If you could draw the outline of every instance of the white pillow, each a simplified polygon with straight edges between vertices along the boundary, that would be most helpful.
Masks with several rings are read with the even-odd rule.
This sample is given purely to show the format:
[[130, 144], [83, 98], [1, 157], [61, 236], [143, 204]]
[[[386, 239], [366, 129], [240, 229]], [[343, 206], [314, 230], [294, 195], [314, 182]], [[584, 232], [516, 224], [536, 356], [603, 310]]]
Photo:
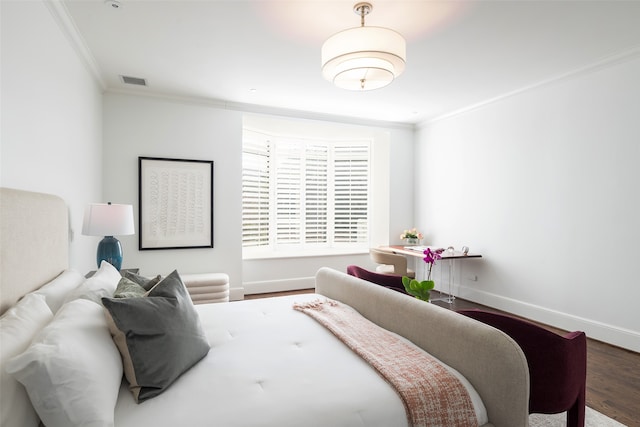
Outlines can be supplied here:
[[54, 314], [58, 311], [71, 291], [78, 287], [85, 279], [83, 275], [79, 272], [71, 269], [72, 270], [66, 270], [54, 279], [47, 283], [33, 293], [44, 295], [47, 303]]
[[0, 425], [7, 427], [37, 427], [39, 423], [38, 417], [31, 403], [24, 387], [5, 371], [5, 366], [9, 359], [21, 353], [26, 350], [34, 336], [51, 321], [53, 315], [43, 295], [32, 294], [27, 295], [5, 313], [0, 319]]
[[66, 304], [62, 307], [52, 322], [36, 335], [31, 346], [23, 353], [11, 359], [7, 365], [7, 371], [23, 384], [42, 422], [48, 427], [91, 426], [114, 426], [114, 410], [123, 374], [121, 358], [108, 330], [102, 306], [84, 299], [77, 299]]
[[117, 269], [107, 262], [102, 260], [100, 267], [92, 277], [86, 279], [67, 296], [65, 302], [69, 302], [79, 298], [87, 299], [101, 305], [101, 297], [112, 297], [119, 281], [122, 277]]

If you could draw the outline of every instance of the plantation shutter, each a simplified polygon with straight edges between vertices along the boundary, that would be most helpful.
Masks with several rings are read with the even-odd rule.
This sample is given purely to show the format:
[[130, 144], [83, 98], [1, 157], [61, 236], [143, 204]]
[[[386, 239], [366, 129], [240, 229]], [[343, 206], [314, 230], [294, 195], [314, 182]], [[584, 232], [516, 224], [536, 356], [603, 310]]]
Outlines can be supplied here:
[[335, 205], [334, 209], [335, 215], [334, 222], [335, 226], [334, 239], [335, 243], [347, 243], [368, 242], [367, 226], [368, 220], [369, 168], [369, 144], [351, 144], [349, 145], [336, 145], [334, 152], [334, 199]]
[[328, 243], [328, 161], [329, 151], [326, 145], [322, 145], [310, 144], [306, 149], [305, 186], [305, 236], [305, 243], [312, 244]]
[[243, 212], [242, 216], [243, 225], [242, 238], [243, 246], [269, 246], [270, 196], [270, 145], [267, 141], [251, 140], [244, 140], [243, 147], [242, 204]]
[[275, 198], [276, 208], [275, 229], [276, 245], [296, 244], [301, 243], [301, 236], [302, 226], [301, 222], [302, 214], [301, 209], [302, 203], [302, 159], [304, 146], [293, 142], [280, 142], [276, 145], [275, 154]]
[[270, 138], [258, 133], [246, 133], [243, 143], [243, 247], [264, 247], [274, 251], [344, 247], [364, 247], [368, 244], [369, 198], [369, 170], [370, 142], [349, 141], [345, 142], [318, 142], [314, 141]]

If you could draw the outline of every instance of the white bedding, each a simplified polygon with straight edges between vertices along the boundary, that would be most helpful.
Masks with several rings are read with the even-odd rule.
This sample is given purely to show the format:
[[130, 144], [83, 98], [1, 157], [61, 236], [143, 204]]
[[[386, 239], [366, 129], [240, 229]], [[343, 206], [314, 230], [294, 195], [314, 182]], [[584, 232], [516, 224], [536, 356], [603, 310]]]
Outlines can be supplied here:
[[[142, 425], [167, 426], [308, 426], [407, 426], [405, 408], [395, 391], [368, 365], [316, 321], [292, 308], [291, 304], [325, 297], [312, 294], [196, 306], [212, 348], [205, 358], [182, 376], [165, 393], [137, 405], [125, 382], [121, 388], [115, 412], [115, 426], [120, 427], [138, 427]], [[470, 390], [480, 425], [487, 423], [486, 412], [476, 391]]]

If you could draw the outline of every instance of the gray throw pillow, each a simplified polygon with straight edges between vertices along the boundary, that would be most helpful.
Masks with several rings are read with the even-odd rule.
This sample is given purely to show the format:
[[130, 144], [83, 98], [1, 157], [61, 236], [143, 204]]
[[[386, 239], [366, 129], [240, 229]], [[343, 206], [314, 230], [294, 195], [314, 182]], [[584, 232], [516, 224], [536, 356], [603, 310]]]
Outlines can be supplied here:
[[135, 399], [138, 403], [161, 394], [182, 374], [198, 362], [208, 353], [210, 346], [202, 328], [200, 320], [187, 291], [177, 271], [174, 271], [154, 287], [146, 296], [141, 298], [102, 298], [110, 331], [122, 357], [124, 371]]
[[152, 278], [147, 277], [128, 271], [124, 271], [124, 277], [136, 283], [141, 286], [147, 291], [148, 291], [154, 286], [161, 281], [162, 277], [158, 275]]
[[119, 281], [113, 296], [116, 298], [122, 298], [143, 297], [147, 291], [143, 287], [136, 283], [124, 277]]

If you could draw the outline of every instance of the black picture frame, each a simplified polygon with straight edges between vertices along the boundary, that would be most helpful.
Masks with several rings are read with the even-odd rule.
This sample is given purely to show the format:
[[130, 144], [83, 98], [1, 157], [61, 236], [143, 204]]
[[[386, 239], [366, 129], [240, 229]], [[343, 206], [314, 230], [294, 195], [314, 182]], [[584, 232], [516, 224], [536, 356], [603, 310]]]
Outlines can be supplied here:
[[213, 208], [214, 204], [213, 183], [214, 162], [210, 160], [202, 160], [148, 157], [138, 157], [139, 186], [138, 191], [139, 200], [138, 209], [139, 250], [213, 248]]

